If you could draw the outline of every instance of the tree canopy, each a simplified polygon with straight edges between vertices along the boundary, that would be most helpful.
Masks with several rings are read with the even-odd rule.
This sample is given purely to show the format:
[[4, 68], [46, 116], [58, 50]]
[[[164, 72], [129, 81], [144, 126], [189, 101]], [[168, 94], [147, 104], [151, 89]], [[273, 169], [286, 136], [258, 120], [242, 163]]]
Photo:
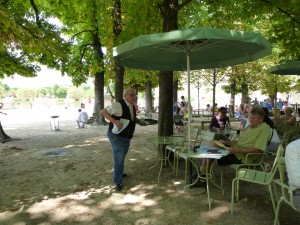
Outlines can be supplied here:
[[[95, 92], [100, 92], [94, 96], [100, 100], [96, 103], [103, 106], [103, 86], [118, 82], [114, 75], [112, 53], [112, 47], [141, 34], [161, 32], [163, 27], [168, 28], [167, 21], [171, 18], [168, 13], [178, 13], [176, 20], [177, 25], [170, 29], [178, 29], [206, 26], [259, 32], [263, 34], [273, 46], [274, 50], [272, 56], [249, 65], [245, 64], [238, 66], [237, 80], [248, 84], [248, 88], [253, 91], [258, 88], [268, 95], [275, 95], [279, 91], [287, 91], [295, 86], [294, 81], [287, 77], [279, 77], [268, 74], [267, 68], [282, 61], [300, 58], [300, 35], [299, 30], [300, 26], [299, 1], [291, 0], [251, 0], [247, 1], [237, 0], [220, 1], [212, 0], [156, 0], [152, 1], [142, 0], [88, 0], [84, 1], [38, 0], [3, 0], [0, 6], [0, 56], [1, 60], [0, 69], [0, 78], [12, 76], [16, 74], [27, 77], [35, 76], [40, 69], [39, 65], [46, 65], [50, 68], [58, 69], [72, 78], [73, 83], [77, 86], [86, 82], [89, 77], [95, 78]], [[144, 84], [150, 80], [154, 86], [159, 84], [157, 75], [144, 71], [125, 70], [124, 85], [134, 85], [141, 90], [145, 89]], [[227, 80], [231, 84], [232, 76], [228, 72]], [[253, 85], [247, 81], [256, 80], [258, 85]], [[236, 82], [237, 92], [241, 84]], [[180, 75], [176, 75], [181, 83]], [[60, 21], [54, 24], [53, 21]]]

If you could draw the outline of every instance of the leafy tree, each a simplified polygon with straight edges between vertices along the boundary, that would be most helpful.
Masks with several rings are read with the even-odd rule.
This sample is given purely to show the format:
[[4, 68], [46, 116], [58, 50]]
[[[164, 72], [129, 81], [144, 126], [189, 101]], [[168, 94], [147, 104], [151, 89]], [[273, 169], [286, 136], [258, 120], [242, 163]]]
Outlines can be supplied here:
[[56, 84], [52, 86], [50, 90], [51, 90], [51, 96], [53, 96], [57, 98], [65, 98], [67, 95], [67, 88], [59, 86], [59, 85]]
[[85, 92], [83, 88], [81, 87], [72, 87], [68, 89], [67, 95], [69, 99], [72, 99], [76, 102], [81, 101], [85, 96], [84, 92]]
[[29, 1], [17, 0], [11, 1], [5, 0], [1, 2], [0, 11], [0, 15], [1, 19], [0, 24], [0, 55], [1, 59], [0, 70], [0, 78], [12, 76], [16, 74], [27, 77], [35, 77], [40, 69], [37, 63], [47, 65], [52, 68], [60, 69], [64, 62], [64, 55], [68, 46], [60, 36], [60, 32], [56, 26], [49, 23], [49, 13], [40, 11], [34, 0]]
[[4, 97], [5, 89], [4, 85], [0, 83], [0, 99]]
[[34, 99], [35, 97], [35, 93], [36, 94], [34, 89], [26, 88], [22, 88], [18, 89], [16, 93], [16, 97], [22, 102], [32, 102]]
[[51, 96], [50, 92], [50, 88], [48, 87], [46, 88], [42, 88], [37, 90], [36, 95], [39, 97], [46, 97], [46, 96], [50, 97]]

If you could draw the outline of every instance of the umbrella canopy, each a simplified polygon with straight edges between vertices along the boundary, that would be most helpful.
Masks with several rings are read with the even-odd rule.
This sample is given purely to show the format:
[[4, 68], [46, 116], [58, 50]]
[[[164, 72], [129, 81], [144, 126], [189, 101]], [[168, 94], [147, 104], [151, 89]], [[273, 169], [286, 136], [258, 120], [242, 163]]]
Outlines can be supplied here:
[[285, 63], [274, 66], [270, 68], [269, 67], [269, 72], [273, 74], [284, 75], [300, 75], [300, 60], [293, 60], [295, 61], [290, 61]]
[[[235, 65], [256, 60], [272, 53], [271, 47], [265, 38], [258, 33], [228, 30], [206, 27], [184, 30], [179, 30], [156, 34], [142, 35], [135, 38], [114, 48], [113, 49], [113, 55], [116, 62], [123, 66], [128, 67], [151, 70], [172, 71], [187, 71], [188, 79], [188, 100], [190, 103], [190, 70], [201, 69], [218, 68]], [[190, 131], [191, 111], [190, 104], [188, 104], [188, 138], [190, 142]]]
[[116, 61], [121, 65], [129, 67], [150, 70], [179, 71], [183, 71], [187, 70], [187, 51], [190, 55], [190, 69], [200, 69], [219, 68], [254, 61], [267, 55], [271, 54], [271, 47], [265, 38], [258, 33], [202, 27], [202, 28], [183, 30], [178, 30], [169, 32], [145, 35], [139, 36], [125, 43], [118, 46], [113, 49], [113, 55]]

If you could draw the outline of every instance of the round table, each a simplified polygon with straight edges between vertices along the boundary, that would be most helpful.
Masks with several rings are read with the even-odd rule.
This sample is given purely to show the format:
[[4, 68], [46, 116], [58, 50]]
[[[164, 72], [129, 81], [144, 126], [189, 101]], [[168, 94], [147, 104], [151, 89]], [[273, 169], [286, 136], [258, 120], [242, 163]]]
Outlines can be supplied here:
[[164, 136], [154, 136], [146, 139], [147, 142], [152, 143], [155, 147], [158, 153], [157, 156], [157, 160], [156, 164], [149, 168], [149, 170], [160, 164], [160, 168], [158, 176], [158, 183], [159, 181], [161, 172], [163, 165], [167, 166], [166, 165], [167, 160], [168, 162], [168, 157], [166, 153], [165, 146], [166, 145], [174, 145], [174, 148], [176, 145], [180, 145], [182, 141], [182, 137]]
[[58, 115], [54, 115], [49, 117], [51, 118], [50, 122], [50, 128], [53, 130], [58, 131], [60, 130], [59, 125], [59, 118], [58, 120], [59, 116]]

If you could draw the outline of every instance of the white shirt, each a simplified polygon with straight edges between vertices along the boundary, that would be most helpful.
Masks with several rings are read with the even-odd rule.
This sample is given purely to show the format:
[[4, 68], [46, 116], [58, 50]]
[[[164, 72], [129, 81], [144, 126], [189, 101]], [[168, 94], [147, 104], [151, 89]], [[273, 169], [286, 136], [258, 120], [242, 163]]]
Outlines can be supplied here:
[[[122, 116], [123, 112], [122, 108], [121, 103], [117, 102], [114, 102], [112, 105], [108, 106], [105, 108], [109, 114], [120, 117]], [[132, 120], [134, 120], [133, 109], [133, 105], [132, 105], [125, 100], [125, 102], [129, 108], [130, 110]]]
[[294, 141], [287, 145], [285, 155], [285, 159], [287, 172], [289, 180], [289, 186], [290, 186], [292, 190], [300, 189], [300, 139], [298, 139]]
[[89, 117], [87, 113], [88, 112], [82, 111], [81, 111], [77, 120], [80, 122], [82, 122], [86, 123], [88, 121]]
[[285, 105], [285, 103], [282, 107], [282, 111], [283, 110], [287, 107], [291, 107], [290, 106], [289, 104]]

